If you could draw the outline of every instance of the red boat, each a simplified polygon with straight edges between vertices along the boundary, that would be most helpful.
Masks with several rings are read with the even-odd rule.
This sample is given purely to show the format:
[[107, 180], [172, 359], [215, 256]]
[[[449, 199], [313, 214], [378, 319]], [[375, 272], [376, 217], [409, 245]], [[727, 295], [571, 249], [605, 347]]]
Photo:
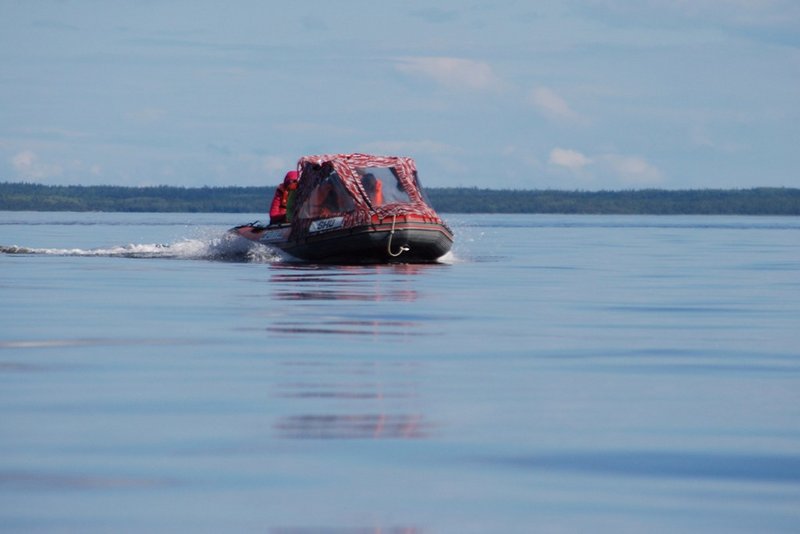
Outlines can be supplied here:
[[233, 228], [231, 232], [250, 240], [279, 249], [300, 260], [333, 263], [386, 263], [391, 262], [414, 263], [434, 262], [449, 251], [453, 242], [453, 233], [430, 205], [420, 185], [414, 161], [409, 157], [374, 156], [363, 154], [333, 154], [302, 157], [298, 162], [297, 188], [291, 194], [285, 222], [274, 224], [251, 223]]

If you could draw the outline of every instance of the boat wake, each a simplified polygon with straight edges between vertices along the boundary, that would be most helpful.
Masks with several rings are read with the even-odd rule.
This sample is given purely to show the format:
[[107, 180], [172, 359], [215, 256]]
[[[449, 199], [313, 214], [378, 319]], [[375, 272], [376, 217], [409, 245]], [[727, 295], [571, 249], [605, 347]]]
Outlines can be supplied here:
[[263, 263], [274, 263], [282, 261], [282, 256], [276, 251], [268, 247], [226, 234], [221, 237], [185, 239], [169, 244], [132, 244], [102, 248], [83, 249], [79, 248], [34, 248], [15, 245], [10, 246], [0, 245], [0, 254], [15, 255], [39, 255], [85, 257], [109, 257], [155, 259], [173, 259]]

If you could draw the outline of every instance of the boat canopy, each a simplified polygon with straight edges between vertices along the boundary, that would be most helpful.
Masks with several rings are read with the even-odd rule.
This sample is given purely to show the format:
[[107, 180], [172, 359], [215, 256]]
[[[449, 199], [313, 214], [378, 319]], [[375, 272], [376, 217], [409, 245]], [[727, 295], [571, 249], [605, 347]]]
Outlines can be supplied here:
[[439, 220], [421, 188], [414, 161], [409, 157], [389, 156], [376, 156], [364, 154], [329, 154], [303, 157], [298, 161], [299, 180], [292, 217], [296, 231], [303, 233], [314, 220], [342, 217], [344, 226], [368, 223], [372, 220], [412, 215]]

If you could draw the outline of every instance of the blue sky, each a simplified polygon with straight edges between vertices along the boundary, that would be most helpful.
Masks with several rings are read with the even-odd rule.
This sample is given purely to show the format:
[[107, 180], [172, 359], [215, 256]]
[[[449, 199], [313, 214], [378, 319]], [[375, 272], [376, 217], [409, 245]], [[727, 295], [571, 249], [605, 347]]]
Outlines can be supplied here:
[[414, 156], [426, 185], [534, 189], [737, 188], [761, 186], [800, 187], [800, 3], [795, 0], [661, 0], [507, 1], [435, 0], [392, 2], [360, 1], [96, 1], [0, 0], [0, 181], [76, 184], [219, 186], [275, 184], [301, 155], [335, 152], [363, 152]]

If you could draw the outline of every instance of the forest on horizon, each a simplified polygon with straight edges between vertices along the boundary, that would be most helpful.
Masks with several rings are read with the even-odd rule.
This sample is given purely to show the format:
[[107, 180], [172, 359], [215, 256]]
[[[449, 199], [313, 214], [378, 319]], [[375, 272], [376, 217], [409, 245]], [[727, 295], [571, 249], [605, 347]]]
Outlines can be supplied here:
[[[553, 214], [650, 214], [667, 215], [690, 214], [727, 215], [800, 215], [800, 188], [764, 187], [745, 189], [706, 189], [672, 190], [654, 189], [602, 191], [522, 190], [503, 190], [460, 187], [443, 188], [427, 188], [426, 192], [434, 208], [441, 213], [530, 213]], [[275, 187], [246, 187], [240, 186], [191, 188], [171, 186], [137, 187], [110, 186], [50, 185], [14, 182], [0, 182], [0, 211], [63, 211], [267, 213]]]

